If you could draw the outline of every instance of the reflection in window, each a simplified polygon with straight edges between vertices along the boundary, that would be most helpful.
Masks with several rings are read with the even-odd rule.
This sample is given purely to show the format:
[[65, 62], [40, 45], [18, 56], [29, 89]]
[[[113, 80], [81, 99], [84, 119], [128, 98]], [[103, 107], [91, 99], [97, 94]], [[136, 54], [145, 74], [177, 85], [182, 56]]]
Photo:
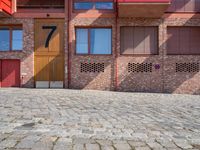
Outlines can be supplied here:
[[0, 51], [9, 51], [10, 49], [10, 43], [9, 45], [10, 41], [10, 33], [9, 29], [5, 29], [7, 28], [3, 29], [0, 29]]
[[77, 29], [76, 32], [76, 49], [78, 54], [87, 54], [88, 52], [88, 29]]
[[111, 29], [91, 29], [90, 32], [90, 38], [91, 42], [90, 44], [91, 50], [91, 54], [111, 54]]
[[74, 5], [74, 9], [77, 10], [87, 10], [91, 9], [104, 10], [112, 10], [113, 8], [113, 2], [75, 2]]
[[13, 29], [12, 36], [12, 50], [22, 50], [23, 48], [23, 34], [22, 30], [17, 29], [19, 30], [17, 30], [16, 28], [14, 31]]
[[79, 28], [77, 29], [76, 30], [76, 53], [79, 54], [111, 54], [112, 48], [112, 33], [111, 29], [107, 28]]
[[93, 3], [89, 2], [75, 2], [74, 4], [74, 8], [77, 10], [86, 10], [94, 8], [93, 7]]
[[96, 10], [97, 9], [101, 9], [112, 10], [113, 8], [113, 3], [111, 2], [96, 2], [95, 5]]

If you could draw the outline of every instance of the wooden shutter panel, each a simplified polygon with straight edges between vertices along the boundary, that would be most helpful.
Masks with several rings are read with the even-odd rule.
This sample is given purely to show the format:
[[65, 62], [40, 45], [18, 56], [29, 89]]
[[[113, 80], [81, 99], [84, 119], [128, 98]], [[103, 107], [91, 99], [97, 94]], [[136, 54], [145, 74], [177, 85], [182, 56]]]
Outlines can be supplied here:
[[134, 54], [144, 54], [145, 52], [145, 37], [144, 39], [145, 33], [145, 28], [143, 27], [135, 27], [134, 30]]
[[191, 27], [190, 42], [190, 54], [200, 54], [200, 27]]
[[158, 48], [157, 43], [158, 45], [157, 28], [155, 27], [145, 27], [145, 38], [144, 36], [145, 40], [145, 54], [157, 54]]
[[176, 11], [179, 12], [184, 12], [185, 10], [185, 0], [176, 0], [176, 4], [175, 2], [176, 7]]
[[180, 48], [179, 46], [180, 51], [176, 53], [183, 54], [188, 54], [190, 50], [190, 41], [189, 43], [190, 39], [190, 28], [186, 27], [181, 27], [178, 29], [176, 30], [179, 30], [179, 40], [180, 38], [179, 43]]
[[133, 27], [122, 27], [121, 30], [121, 53], [124, 54], [133, 54]]
[[167, 48], [167, 53], [170, 54], [176, 54], [180, 53], [179, 48], [179, 32], [178, 28], [174, 27], [168, 27], [167, 33], [168, 32]]
[[185, 0], [185, 11], [188, 12], [194, 12], [195, 10], [195, 1], [197, 0]]

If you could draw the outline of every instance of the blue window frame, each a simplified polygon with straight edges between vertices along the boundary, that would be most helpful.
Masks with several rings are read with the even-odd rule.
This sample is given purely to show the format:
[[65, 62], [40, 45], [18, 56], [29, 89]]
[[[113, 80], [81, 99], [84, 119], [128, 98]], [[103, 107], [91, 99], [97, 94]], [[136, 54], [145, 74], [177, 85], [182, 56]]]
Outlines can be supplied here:
[[110, 28], [77, 28], [76, 31], [76, 54], [97, 54], [108, 55], [112, 54], [112, 29]]
[[113, 2], [74, 2], [74, 9], [77, 10], [87, 10], [91, 9], [104, 10], [112, 10], [114, 9]]
[[23, 32], [21, 28], [15, 27], [0, 27], [0, 51], [19, 51], [17, 50], [21, 51], [23, 48]]

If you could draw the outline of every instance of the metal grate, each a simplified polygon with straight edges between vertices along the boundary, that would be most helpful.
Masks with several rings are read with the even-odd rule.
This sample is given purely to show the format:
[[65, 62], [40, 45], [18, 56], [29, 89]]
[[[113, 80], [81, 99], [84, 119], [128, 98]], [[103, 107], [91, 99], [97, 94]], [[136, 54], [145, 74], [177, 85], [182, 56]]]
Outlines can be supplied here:
[[200, 63], [176, 63], [176, 72], [199, 72], [200, 71], [199, 64]]
[[128, 63], [128, 72], [135, 72], [139, 73], [140, 72], [142, 73], [145, 72], [143, 73], [148, 72], [152, 72], [152, 67], [153, 67], [152, 63]]
[[90, 72], [96, 73], [97, 72], [104, 72], [105, 66], [105, 64], [103, 63], [81, 63], [80, 71], [83, 72], [87, 73]]

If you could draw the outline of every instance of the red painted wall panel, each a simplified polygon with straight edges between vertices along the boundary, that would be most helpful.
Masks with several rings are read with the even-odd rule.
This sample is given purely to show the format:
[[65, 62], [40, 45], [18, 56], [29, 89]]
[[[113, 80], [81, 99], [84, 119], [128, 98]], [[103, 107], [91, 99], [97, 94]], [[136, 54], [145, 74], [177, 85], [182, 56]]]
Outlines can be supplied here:
[[1, 75], [2, 77], [2, 81], [1, 86], [4, 87], [20, 87], [20, 61], [18, 60], [2, 60], [2, 69], [1, 67], [2, 71]]
[[1, 9], [7, 13], [10, 14], [12, 13], [12, 0], [0, 0], [0, 9]]
[[118, 0], [119, 3], [124, 3], [122, 2], [127, 3], [169, 3], [172, 1], [170, 0]]

